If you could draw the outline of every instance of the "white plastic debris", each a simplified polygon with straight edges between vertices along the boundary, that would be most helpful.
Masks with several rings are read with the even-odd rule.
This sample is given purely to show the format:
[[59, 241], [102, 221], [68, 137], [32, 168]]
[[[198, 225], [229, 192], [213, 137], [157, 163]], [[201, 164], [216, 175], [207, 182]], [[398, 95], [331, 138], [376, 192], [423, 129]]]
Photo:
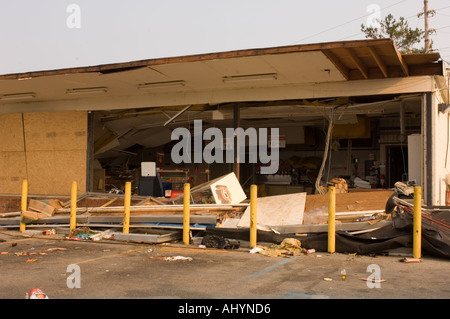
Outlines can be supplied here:
[[172, 257], [168, 257], [164, 258], [164, 260], [171, 261], [180, 261], [178, 260], [192, 261], [192, 258], [190, 257], [178, 256], [174, 256]]
[[264, 249], [259, 247], [256, 247], [252, 248], [249, 252], [249, 253], [254, 254], [259, 252], [263, 250]]

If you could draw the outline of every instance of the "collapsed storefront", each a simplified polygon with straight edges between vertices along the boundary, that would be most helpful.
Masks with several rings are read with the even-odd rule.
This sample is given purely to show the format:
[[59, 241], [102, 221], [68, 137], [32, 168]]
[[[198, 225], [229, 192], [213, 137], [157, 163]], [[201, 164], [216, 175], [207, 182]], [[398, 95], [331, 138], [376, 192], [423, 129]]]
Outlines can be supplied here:
[[[424, 204], [433, 207], [447, 205], [450, 184], [448, 163], [449, 133], [449, 97], [447, 71], [438, 53], [401, 55], [390, 39], [314, 44], [227, 52], [139, 61], [89, 67], [4, 75], [0, 75], [0, 134], [4, 142], [0, 146], [0, 191], [4, 196], [21, 194], [22, 180], [28, 180], [30, 195], [67, 196], [73, 180], [77, 182], [79, 194], [92, 192], [121, 194], [126, 181], [132, 182], [133, 194], [174, 199], [180, 194], [185, 183], [197, 186], [233, 171], [245, 192], [252, 183], [258, 185], [259, 197], [288, 194], [323, 194], [329, 181], [345, 181], [344, 192], [361, 193], [371, 190], [391, 189], [397, 181], [413, 180], [423, 188]], [[337, 250], [364, 253], [411, 245], [410, 219], [399, 213], [388, 225], [363, 234], [337, 233]], [[425, 228], [424, 236], [428, 251], [435, 255], [448, 257], [448, 213], [442, 212], [444, 228], [434, 221]], [[325, 233], [316, 232], [315, 236], [302, 237], [303, 245], [326, 251]], [[181, 161], [174, 157], [174, 149], [179, 150], [180, 141], [173, 133], [182, 130], [190, 146]], [[246, 146], [243, 153], [236, 152], [239, 131], [249, 135], [242, 142]], [[248, 236], [248, 232], [234, 229], [226, 237]], [[262, 174], [272, 160], [277, 162], [276, 170]], [[275, 233], [261, 233], [271, 241], [280, 242]], [[251, 147], [251, 132], [256, 132], [257, 149]], [[217, 234], [228, 230], [213, 227], [207, 231]], [[205, 161], [205, 154], [220, 160]], [[258, 148], [266, 144], [265, 153]]]
[[[183, 183], [190, 182], [193, 186], [234, 171], [245, 190], [251, 184], [259, 184], [260, 196], [304, 192], [311, 194], [320, 192], [320, 186], [337, 177], [346, 179], [350, 190], [381, 189], [392, 188], [395, 182], [401, 180], [414, 180], [424, 188], [424, 199], [428, 205], [444, 205], [447, 186], [445, 178], [449, 172], [447, 162], [448, 138], [448, 89], [446, 71], [438, 53], [401, 55], [389, 39], [326, 43], [228, 52], [149, 60], [89, 67], [6, 75], [1, 76], [1, 133], [6, 143], [2, 143], [2, 154], [0, 187], [3, 194], [19, 194], [22, 178], [30, 180], [30, 194], [67, 195], [72, 179], [78, 182], [80, 192], [111, 192], [123, 190], [124, 181], [132, 181], [135, 193], [177, 196]], [[278, 128], [279, 166], [276, 174], [260, 175], [261, 163], [250, 163], [248, 148], [244, 161], [235, 154], [233, 161], [222, 163], [190, 162], [174, 163], [171, 153], [176, 142], [171, 135], [174, 129], [181, 127], [194, 131], [194, 120], [201, 120], [203, 132], [209, 128], [218, 128], [224, 132], [223, 149], [231, 142], [225, 138], [227, 128]], [[161, 179], [160, 190], [144, 174], [143, 167], [149, 167], [151, 176]], [[210, 142], [203, 139], [202, 149]]]

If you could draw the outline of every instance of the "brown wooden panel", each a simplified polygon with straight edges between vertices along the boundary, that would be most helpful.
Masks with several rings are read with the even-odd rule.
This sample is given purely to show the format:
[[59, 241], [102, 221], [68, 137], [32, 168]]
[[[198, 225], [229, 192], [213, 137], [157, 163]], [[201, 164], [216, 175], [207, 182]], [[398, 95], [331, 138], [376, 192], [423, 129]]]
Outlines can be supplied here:
[[1, 135], [0, 151], [24, 151], [23, 135], [22, 120], [22, 113], [15, 113], [13, 114], [0, 114], [0, 137]]
[[24, 113], [25, 141], [27, 151], [46, 150], [74, 150], [87, 149], [87, 112], [52, 112], [30, 113]]

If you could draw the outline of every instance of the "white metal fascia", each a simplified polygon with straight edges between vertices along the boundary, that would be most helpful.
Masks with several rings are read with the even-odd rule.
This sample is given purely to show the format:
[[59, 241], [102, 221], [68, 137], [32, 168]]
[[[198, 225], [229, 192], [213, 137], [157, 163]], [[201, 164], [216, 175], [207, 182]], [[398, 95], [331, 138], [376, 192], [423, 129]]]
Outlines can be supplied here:
[[43, 111], [63, 111], [74, 110], [85, 111], [142, 108], [166, 106], [175, 106], [195, 104], [213, 104], [234, 102], [287, 100], [294, 99], [307, 99], [350, 96], [358, 96], [428, 92], [433, 92], [435, 83], [433, 76], [410, 77], [336, 82], [297, 84], [280, 86], [224, 89], [218, 89], [203, 91], [185, 91], [119, 96], [89, 97], [76, 99], [7, 103], [0, 103], [0, 113], [32, 112]]

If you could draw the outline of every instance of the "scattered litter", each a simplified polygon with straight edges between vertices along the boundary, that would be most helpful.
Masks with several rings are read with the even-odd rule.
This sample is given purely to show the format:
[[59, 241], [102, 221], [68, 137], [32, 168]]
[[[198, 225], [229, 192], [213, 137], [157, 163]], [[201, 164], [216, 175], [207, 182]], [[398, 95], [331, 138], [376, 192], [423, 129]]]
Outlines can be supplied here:
[[17, 246], [17, 243], [15, 242], [11, 244], [11, 247], [13, 247]]
[[77, 238], [82, 239], [89, 239], [94, 235], [90, 234], [79, 234], [78, 233]]
[[203, 249], [207, 247], [204, 245], [199, 245], [198, 247]]
[[421, 261], [421, 259], [419, 258], [410, 258], [406, 257], [400, 260], [403, 262], [408, 263], [420, 263]]
[[309, 249], [304, 251], [306, 252], [304, 253], [309, 254], [314, 253], [317, 251], [314, 249]]
[[40, 289], [32, 289], [30, 292], [26, 293], [26, 299], [49, 299], [47, 295]]
[[56, 230], [54, 229], [50, 229], [52, 230], [47, 230], [43, 231], [43, 234], [46, 235], [56, 235]]
[[18, 252], [14, 254], [17, 256], [27, 256], [27, 253], [23, 252]]
[[3, 255], [5, 255], [9, 253], [7, 252], [1, 252], [0, 254]]
[[301, 247], [301, 243], [298, 239], [292, 238], [286, 238], [278, 245], [272, 245], [262, 250], [258, 252], [263, 255], [272, 257], [279, 256], [284, 256], [289, 257], [301, 254], [304, 251]]
[[344, 281], [346, 280], [346, 271], [344, 268], [341, 272], [341, 280]]
[[114, 235], [112, 234], [113, 230], [110, 229], [103, 232], [98, 233], [90, 236], [90, 239], [94, 241], [98, 241], [102, 239], [114, 239]]
[[325, 281], [332, 281], [332, 278], [325, 277], [324, 280]]
[[383, 279], [367, 278], [360, 278], [360, 280], [372, 282], [370, 283], [383, 283], [387, 281]]
[[45, 250], [47, 251], [51, 251], [62, 250], [63, 251], [68, 249], [64, 248], [54, 247], [56, 248], [49, 248]]
[[154, 249], [152, 248], [150, 248], [146, 251], [149, 253], [154, 251]]
[[41, 252], [38, 253], [41, 255], [47, 255], [47, 253]]
[[218, 235], [206, 235], [202, 240], [201, 244], [208, 248], [227, 249], [238, 249], [240, 245], [240, 241], [230, 240]]
[[163, 260], [170, 261], [192, 261], [192, 258], [190, 257], [178, 256], [174, 256], [172, 257], [166, 257], [162, 258]]
[[25, 262], [35, 262], [38, 260], [34, 259], [29, 259]]
[[254, 254], [264, 250], [263, 248], [257, 246], [253, 248], [249, 251], [251, 254]]

